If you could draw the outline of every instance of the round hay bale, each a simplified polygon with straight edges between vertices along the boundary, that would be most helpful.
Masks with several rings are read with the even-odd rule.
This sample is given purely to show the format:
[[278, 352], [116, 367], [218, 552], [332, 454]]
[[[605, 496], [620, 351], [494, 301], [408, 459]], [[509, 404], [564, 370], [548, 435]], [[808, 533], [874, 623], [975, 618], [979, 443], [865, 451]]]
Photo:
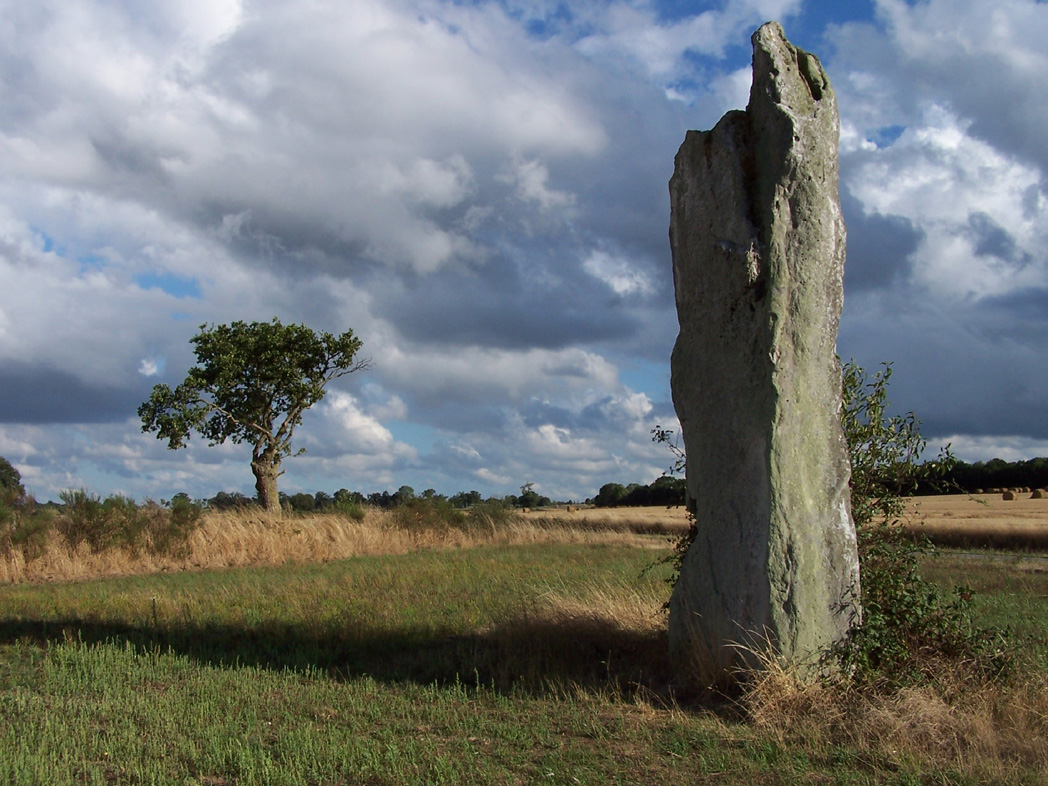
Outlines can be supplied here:
[[1002, 493], [1002, 499], [1006, 501], [1016, 500], [1016, 495], [1014, 491], [1010, 490], [1007, 490]]
[[977, 494], [983, 494], [985, 490], [981, 489], [976, 489], [974, 493]]
[[1034, 489], [1031, 493], [1030, 499], [1038, 499], [1045, 498], [1045, 491], [1042, 489]]

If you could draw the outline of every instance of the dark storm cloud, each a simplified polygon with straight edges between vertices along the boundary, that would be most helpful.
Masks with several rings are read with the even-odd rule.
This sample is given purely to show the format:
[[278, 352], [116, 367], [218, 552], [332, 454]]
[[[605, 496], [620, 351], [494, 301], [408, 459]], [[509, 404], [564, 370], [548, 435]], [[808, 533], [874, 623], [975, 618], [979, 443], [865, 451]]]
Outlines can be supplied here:
[[416, 342], [432, 345], [471, 345], [509, 349], [536, 347], [554, 349], [592, 342], [607, 341], [628, 336], [636, 329], [636, 321], [630, 312], [597, 281], [587, 290], [570, 281], [551, 288], [521, 281], [509, 268], [504, 268], [507, 280], [497, 281], [487, 272], [482, 277], [451, 272], [426, 277], [383, 300], [379, 313], [397, 327], [402, 336]]
[[847, 231], [847, 258], [845, 268], [845, 294], [894, 286], [904, 283], [913, 269], [912, 255], [924, 237], [924, 232], [905, 217], [892, 215], [865, 214], [861, 205], [844, 186], [841, 190], [841, 205]]
[[984, 333], [995, 341], [1006, 341], [1013, 346], [1040, 353], [1044, 353], [1048, 344], [1048, 288], [1036, 287], [984, 298], [978, 306]]
[[1031, 261], [1030, 255], [1020, 248], [1013, 237], [987, 214], [983, 212], [974, 212], [969, 217], [967, 233], [972, 240], [975, 256], [992, 256], [1007, 262], [1024, 266]]
[[133, 416], [140, 404], [148, 397], [151, 386], [147, 383], [128, 387], [92, 384], [71, 372], [8, 360], [0, 371], [0, 422], [28, 424], [59, 423], [96, 423], [121, 421]]
[[855, 359], [871, 372], [887, 361], [894, 366], [888, 395], [895, 412], [914, 411], [922, 422], [922, 432], [930, 438], [947, 439], [953, 435], [1012, 435], [1040, 439], [1048, 438], [1048, 366], [1044, 362], [1044, 348], [1048, 339], [1048, 292], [1043, 287], [979, 300], [935, 302], [920, 290], [866, 294], [846, 303], [839, 345], [841, 356]]

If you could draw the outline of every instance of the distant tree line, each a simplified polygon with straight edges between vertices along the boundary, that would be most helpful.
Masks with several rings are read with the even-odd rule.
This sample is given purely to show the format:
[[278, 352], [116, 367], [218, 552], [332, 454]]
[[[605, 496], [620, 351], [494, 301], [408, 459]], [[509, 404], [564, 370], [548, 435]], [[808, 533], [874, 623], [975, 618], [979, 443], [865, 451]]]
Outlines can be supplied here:
[[648, 485], [633, 483], [625, 485], [618, 483], [609, 483], [602, 486], [597, 495], [591, 500], [596, 507], [604, 507], [671, 506], [685, 505], [685, 494], [686, 484], [684, 479], [664, 475]]
[[918, 484], [918, 494], [949, 493], [953, 490], [972, 493], [993, 488], [1048, 488], [1048, 457], [1038, 457], [1033, 459], [1010, 462], [997, 458], [984, 462], [969, 463], [958, 461], [945, 473], [943, 485], [937, 489], [927, 484]]
[[[418, 494], [412, 486], [404, 485], [394, 492], [386, 490], [365, 494], [343, 488], [331, 494], [321, 490], [313, 494], [305, 492], [290, 494], [280, 493], [279, 497], [282, 507], [297, 513], [326, 512], [344, 510], [348, 507], [362, 507], [367, 506], [384, 510], [393, 510], [403, 505], [418, 501], [446, 504], [454, 508], [465, 510], [484, 503], [498, 502], [503, 506], [513, 508], [537, 508], [554, 505], [552, 500], [535, 492], [531, 483], [525, 483], [520, 494], [486, 498], [477, 490], [463, 491], [450, 496], [438, 493], [430, 487]], [[258, 504], [258, 499], [240, 493], [222, 491], [204, 502], [208, 508], [216, 510], [229, 510]]]

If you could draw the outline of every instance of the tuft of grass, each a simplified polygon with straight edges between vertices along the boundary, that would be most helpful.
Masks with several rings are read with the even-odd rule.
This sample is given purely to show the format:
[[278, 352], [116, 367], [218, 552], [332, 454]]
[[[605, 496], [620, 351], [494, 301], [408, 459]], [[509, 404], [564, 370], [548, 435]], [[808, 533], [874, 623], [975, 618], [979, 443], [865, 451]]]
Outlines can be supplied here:
[[745, 692], [738, 703], [746, 716], [759, 729], [781, 745], [821, 749], [852, 749], [887, 770], [916, 768], [926, 772], [946, 772], [959, 767], [972, 782], [1007, 782], [1019, 771], [1048, 773], [1048, 677], [1041, 671], [1028, 671], [1018, 680], [974, 678], [970, 671], [942, 661], [926, 664], [937, 670], [935, 682], [876, 692], [842, 678], [806, 679], [795, 669], [766, 657], [762, 669], [747, 675]]

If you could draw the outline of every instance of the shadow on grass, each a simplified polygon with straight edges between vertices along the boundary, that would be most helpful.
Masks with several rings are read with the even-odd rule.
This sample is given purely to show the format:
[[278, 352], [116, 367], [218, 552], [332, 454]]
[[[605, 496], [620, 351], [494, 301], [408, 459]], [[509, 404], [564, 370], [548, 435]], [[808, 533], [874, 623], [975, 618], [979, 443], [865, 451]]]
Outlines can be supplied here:
[[608, 620], [586, 618], [561, 620], [519, 618], [477, 633], [442, 635], [428, 631], [407, 630], [385, 631], [362, 629], [347, 631], [318, 631], [305, 626], [262, 624], [250, 628], [191, 624], [168, 627], [79, 619], [3, 621], [0, 625], [0, 644], [23, 643], [45, 647], [57, 643], [130, 645], [142, 652], [174, 653], [211, 666], [231, 668], [248, 666], [274, 670], [321, 670], [333, 678], [347, 680], [365, 676], [387, 683], [462, 684], [533, 695], [559, 695], [576, 690], [656, 701], [673, 701], [666, 630], [635, 631]]

